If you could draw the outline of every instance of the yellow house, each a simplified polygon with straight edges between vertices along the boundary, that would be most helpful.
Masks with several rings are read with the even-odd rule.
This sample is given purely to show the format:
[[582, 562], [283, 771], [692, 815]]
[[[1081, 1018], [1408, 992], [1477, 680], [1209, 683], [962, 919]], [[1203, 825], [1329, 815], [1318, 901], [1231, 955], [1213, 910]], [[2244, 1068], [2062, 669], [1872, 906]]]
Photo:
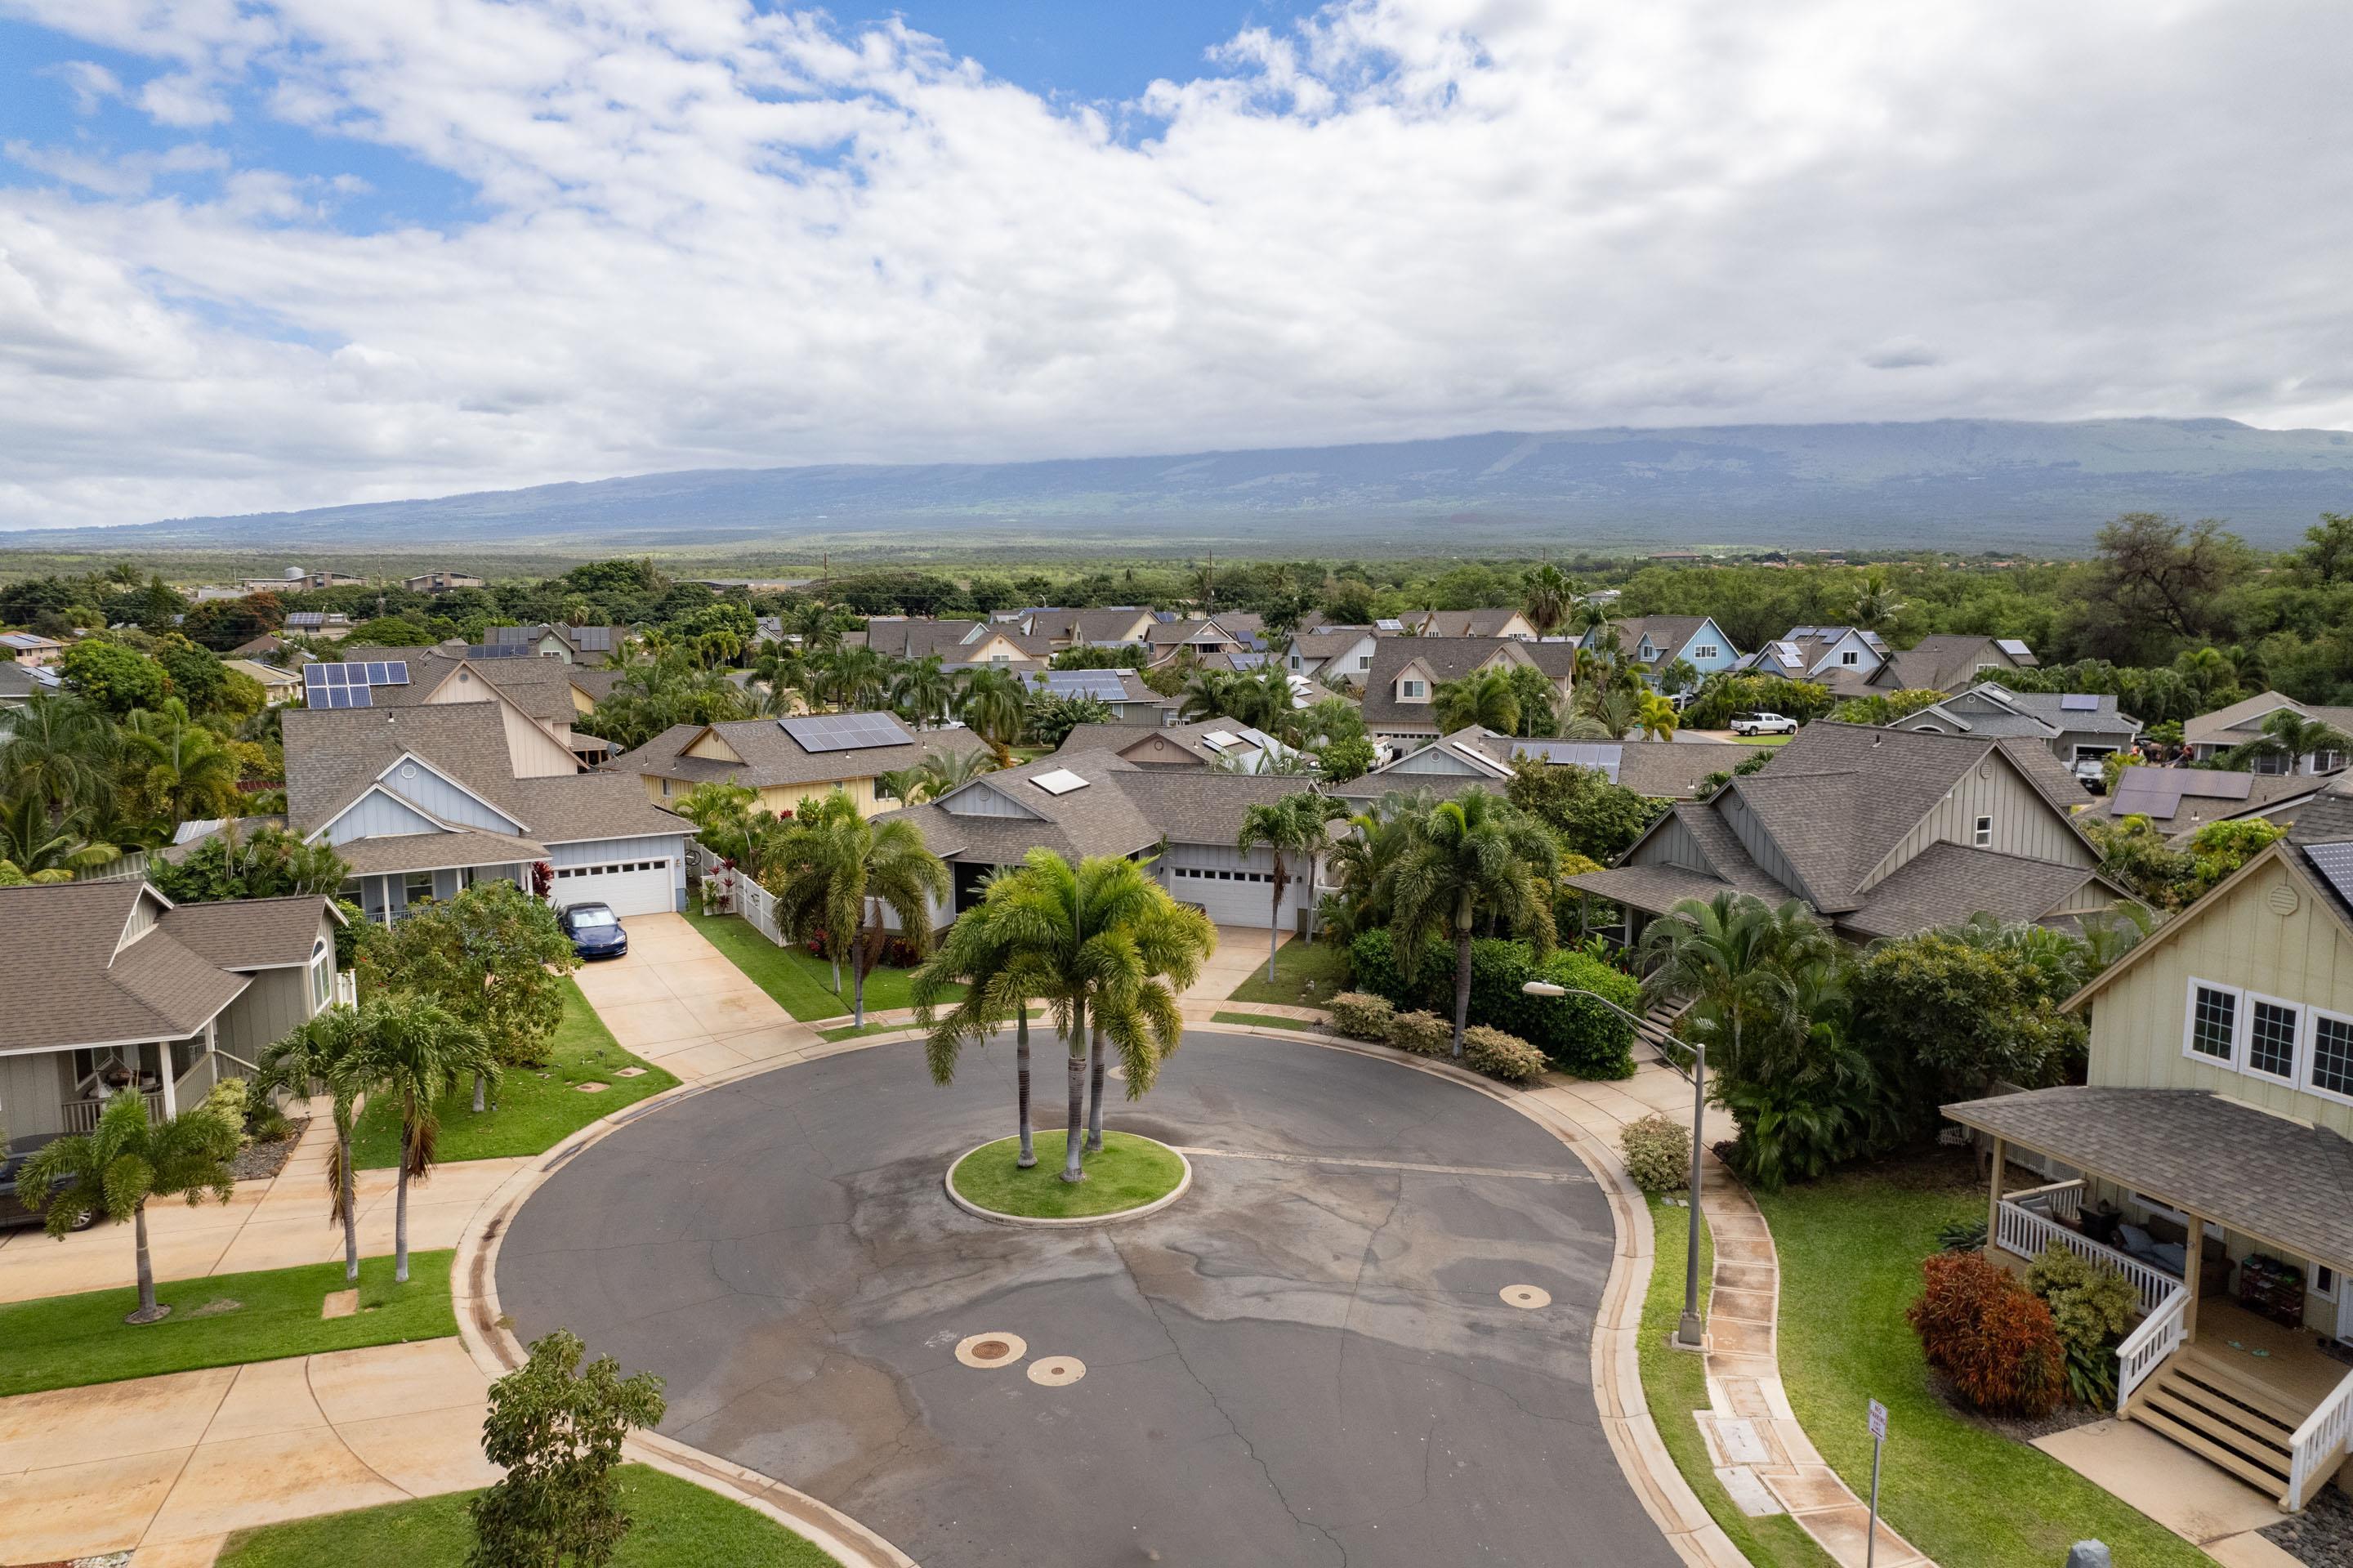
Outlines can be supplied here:
[[895, 809], [900, 803], [883, 781], [883, 775], [917, 766], [930, 756], [986, 749], [978, 737], [965, 728], [911, 732], [892, 714], [856, 713], [678, 725], [611, 763], [610, 771], [638, 773], [650, 800], [666, 805], [704, 782], [727, 781], [756, 789], [761, 808], [781, 814], [791, 810], [802, 798], [840, 789], [867, 814]]
[[[1996, 1254], [2030, 1258], [2055, 1243], [2133, 1282], [2145, 1315], [2119, 1350], [2120, 1410], [2298, 1510], [2345, 1460], [2353, 1421], [2353, 1310], [2345, 1297], [2353, 1262], [2353, 794], [2330, 793], [2306, 807], [2292, 832], [2107, 969], [2066, 1004], [2091, 1018], [2088, 1083], [1946, 1106], [1946, 1115], [1988, 1139], [1993, 1159], [1989, 1226]], [[2011, 1163], [2039, 1167], [2041, 1179], [2018, 1187], [2005, 1174]]]

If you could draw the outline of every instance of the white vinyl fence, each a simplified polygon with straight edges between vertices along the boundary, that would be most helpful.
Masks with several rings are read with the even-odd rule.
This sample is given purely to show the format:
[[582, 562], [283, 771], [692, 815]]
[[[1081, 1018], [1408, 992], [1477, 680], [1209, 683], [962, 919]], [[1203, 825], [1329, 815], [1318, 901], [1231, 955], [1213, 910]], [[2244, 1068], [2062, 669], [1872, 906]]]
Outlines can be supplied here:
[[689, 870], [702, 884], [702, 906], [708, 912], [735, 914], [778, 947], [790, 945], [776, 918], [775, 897], [740, 869], [729, 867], [697, 841], [688, 841]]

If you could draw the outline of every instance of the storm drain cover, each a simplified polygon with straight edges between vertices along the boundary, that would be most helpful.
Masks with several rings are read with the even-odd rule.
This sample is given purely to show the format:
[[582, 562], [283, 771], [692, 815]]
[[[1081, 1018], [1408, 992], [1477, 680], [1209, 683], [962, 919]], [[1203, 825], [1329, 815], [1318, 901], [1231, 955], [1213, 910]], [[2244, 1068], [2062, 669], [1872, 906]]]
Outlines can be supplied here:
[[1528, 1285], [1514, 1285], [1504, 1288], [1500, 1293], [1501, 1299], [1507, 1305], [1523, 1309], [1533, 1310], [1551, 1305], [1551, 1295], [1543, 1288]]
[[965, 1365], [983, 1370], [1008, 1365], [1019, 1361], [1027, 1352], [1026, 1341], [1017, 1335], [1001, 1332], [989, 1332], [967, 1337], [959, 1342], [955, 1351], [956, 1358]]
[[1086, 1369], [1083, 1363], [1075, 1358], [1065, 1356], [1053, 1356], [1039, 1359], [1029, 1367], [1027, 1375], [1033, 1383], [1050, 1387], [1065, 1386], [1078, 1381], [1085, 1375]]

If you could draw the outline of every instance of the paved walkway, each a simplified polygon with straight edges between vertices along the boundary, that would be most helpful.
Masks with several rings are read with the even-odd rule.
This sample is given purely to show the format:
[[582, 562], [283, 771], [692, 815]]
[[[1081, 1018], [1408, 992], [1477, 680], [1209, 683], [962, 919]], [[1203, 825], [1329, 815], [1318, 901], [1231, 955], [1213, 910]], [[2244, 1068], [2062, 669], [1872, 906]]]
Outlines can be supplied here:
[[24, 1564], [134, 1549], [136, 1568], [199, 1568], [212, 1563], [227, 1533], [263, 1524], [482, 1486], [497, 1477], [479, 1448], [488, 1384], [458, 1338], [446, 1338], [0, 1399], [0, 1560]]

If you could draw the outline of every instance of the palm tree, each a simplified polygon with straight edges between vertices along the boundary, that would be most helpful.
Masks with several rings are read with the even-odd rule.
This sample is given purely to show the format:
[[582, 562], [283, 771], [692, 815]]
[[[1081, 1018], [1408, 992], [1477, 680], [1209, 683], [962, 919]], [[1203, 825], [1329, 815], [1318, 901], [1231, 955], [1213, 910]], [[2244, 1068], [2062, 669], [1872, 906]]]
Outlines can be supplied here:
[[1432, 693], [1432, 718], [1443, 733], [1477, 725], [1506, 736], [1517, 731], [1521, 716], [1520, 700], [1507, 672], [1499, 668], [1479, 670], [1456, 681], [1438, 683]]
[[1570, 721], [1565, 732], [1568, 738], [1621, 740], [1643, 722], [1643, 696], [1624, 684], [1589, 686], [1577, 713]]
[[1863, 630], [1878, 630], [1899, 615], [1905, 607], [1894, 599], [1886, 571], [1882, 568], [1873, 568], [1866, 572], [1851, 613], [1851, 618], [1855, 626]]
[[797, 607], [786, 620], [786, 630], [799, 638], [804, 653], [814, 653], [839, 647], [843, 630], [841, 618], [833, 608], [820, 601], [808, 600]]
[[975, 749], [963, 751], [936, 751], [926, 757], [915, 767], [923, 779], [923, 789], [927, 799], [936, 800], [987, 772], [996, 770], [997, 764], [996, 758], [987, 751]]
[[37, 794], [27, 792], [0, 803], [0, 863], [11, 864], [29, 881], [54, 883], [73, 881], [74, 872], [118, 860], [121, 851], [112, 844], [90, 842], [82, 836], [74, 819], [52, 819]]
[[1645, 736], [1655, 741], [1672, 739], [1679, 722], [1677, 711], [1668, 698], [1657, 693], [1645, 691], [1637, 699], [1637, 723]]
[[427, 1180], [437, 1157], [439, 1102], [474, 1076], [495, 1083], [503, 1075], [500, 1062], [481, 1033], [434, 1001], [410, 993], [396, 992], [362, 1003], [354, 1027], [365, 1037], [375, 1080], [373, 1093], [394, 1106], [400, 1128], [400, 1150], [396, 1199], [396, 1284], [408, 1279], [407, 1207], [410, 1181]]
[[920, 727], [933, 727], [948, 713], [955, 698], [955, 682], [944, 671], [939, 655], [929, 655], [903, 665], [890, 684], [890, 700], [900, 711], [911, 716]]
[[868, 819], [839, 789], [822, 800], [805, 798], [782, 839], [765, 886], [776, 895], [779, 924], [797, 939], [821, 929], [836, 952], [847, 945], [852, 959], [853, 1026], [863, 1027], [863, 984], [871, 953], [879, 948], [883, 934], [882, 909], [894, 913], [903, 938], [919, 951], [929, 943], [932, 905], [948, 898], [954, 884], [945, 863], [927, 848], [919, 826], [902, 813]]
[[1245, 854], [1261, 843], [1271, 852], [1273, 863], [1268, 982], [1274, 982], [1276, 955], [1279, 948], [1281, 905], [1289, 881], [1288, 856], [1306, 857], [1312, 909], [1315, 858], [1330, 846], [1329, 823], [1350, 813], [1343, 801], [1308, 790], [1250, 806], [1243, 815], [1236, 847]]
[[1796, 899], [1773, 908], [1756, 897], [1726, 891], [1706, 902], [1686, 898], [1645, 931], [1638, 949], [1646, 1006], [1673, 998], [1690, 1001], [1694, 1022], [1689, 1025], [1720, 1037], [1730, 1056], [1719, 1061], [1719, 1073], [1757, 1077], [1744, 1054], [1752, 1038], [1770, 1039], [1797, 1012], [1799, 974], [1808, 968], [1834, 963], [1838, 950], [1827, 929]]
[[1021, 680], [1008, 669], [990, 668], [973, 671], [965, 676], [957, 702], [957, 715], [992, 747], [999, 767], [1011, 766], [1011, 746], [1022, 734], [1027, 695]]
[[19, 1171], [17, 1194], [26, 1205], [43, 1213], [46, 1233], [59, 1238], [100, 1216], [133, 1223], [139, 1307], [124, 1320], [138, 1326], [161, 1320], [171, 1309], [157, 1304], [144, 1211], [149, 1199], [185, 1195], [193, 1207], [208, 1195], [226, 1203], [235, 1188], [230, 1165], [242, 1139], [242, 1128], [213, 1109], [199, 1106], [161, 1121], [151, 1120], [142, 1095], [128, 1087], [108, 1100], [91, 1134], [58, 1138], [36, 1151]]
[[2284, 773], [2295, 774], [2307, 758], [2319, 754], [2353, 752], [2353, 739], [2326, 722], [2309, 719], [2291, 708], [2281, 708], [2266, 717], [2260, 736], [2230, 750], [2222, 759], [2232, 768], [2243, 768], [2253, 762], [2279, 761]]
[[281, 1087], [307, 1097], [319, 1086], [330, 1096], [335, 1143], [326, 1173], [331, 1222], [343, 1226], [347, 1284], [358, 1277], [355, 1185], [352, 1139], [359, 1100], [374, 1089], [382, 1073], [373, 1054], [374, 1039], [367, 1027], [373, 1020], [351, 1006], [335, 1006], [317, 1015], [269, 1050], [262, 1059], [258, 1082], [264, 1092]]
[[[915, 971], [910, 986], [918, 1024], [927, 1032], [926, 1058], [933, 1080], [944, 1086], [951, 1082], [963, 1044], [981, 1042], [1000, 1027], [1008, 1012], [1016, 1022], [1018, 1166], [1034, 1167], [1030, 1038], [1028, 1003], [1041, 978], [1008, 936], [999, 914], [1016, 886], [1011, 875], [991, 874], [984, 889], [982, 901], [961, 915], [951, 927], [938, 953]], [[939, 999], [949, 987], [961, 984], [965, 992], [944, 1017], [935, 1013]]]
[[5, 740], [0, 742], [0, 793], [12, 797], [29, 793], [53, 811], [90, 804], [111, 784], [111, 726], [103, 712], [77, 695], [37, 694], [10, 714]]
[[1525, 937], [1539, 954], [1549, 953], [1555, 939], [1550, 900], [1560, 852], [1549, 831], [1500, 797], [1476, 786], [1408, 819], [1405, 842], [1381, 878], [1398, 960], [1408, 974], [1418, 974], [1428, 942], [1442, 931], [1454, 942], [1456, 964], [1452, 1055], [1461, 1057], [1471, 985], [1472, 940], [1482, 913]]
[[1239, 705], [1233, 691], [1240, 679], [1234, 672], [1201, 668], [1191, 674], [1183, 691], [1178, 712], [1180, 721], [1187, 724], [1222, 717], [1235, 717], [1232, 709]]
[[120, 732], [125, 751], [125, 778], [137, 778], [140, 792], [174, 823], [193, 818], [223, 814], [234, 804], [239, 767], [237, 758], [213, 731], [191, 720], [185, 702], [168, 697], [159, 711], [137, 710], [131, 714]]
[[[1128, 1098], [1139, 1098], [1154, 1084], [1160, 1061], [1182, 1043], [1182, 1017], [1177, 999], [1216, 945], [1216, 930], [1202, 913], [1176, 904], [1138, 862], [1117, 856], [1090, 857], [1075, 868], [1053, 851], [1031, 849], [1019, 869], [999, 876], [990, 894], [1002, 901], [1002, 935], [1022, 967], [1027, 993], [1046, 999], [1068, 1049], [1068, 1118], [1064, 1181], [1083, 1181], [1082, 1154], [1100, 1146], [1105, 1039], [1121, 1051]], [[1091, 1113], [1088, 1095], [1090, 1055], [1092, 1061]]]
[[1549, 637], [1566, 621], [1578, 595], [1572, 580], [1556, 567], [1547, 563], [1526, 573], [1523, 612], [1540, 637]]

